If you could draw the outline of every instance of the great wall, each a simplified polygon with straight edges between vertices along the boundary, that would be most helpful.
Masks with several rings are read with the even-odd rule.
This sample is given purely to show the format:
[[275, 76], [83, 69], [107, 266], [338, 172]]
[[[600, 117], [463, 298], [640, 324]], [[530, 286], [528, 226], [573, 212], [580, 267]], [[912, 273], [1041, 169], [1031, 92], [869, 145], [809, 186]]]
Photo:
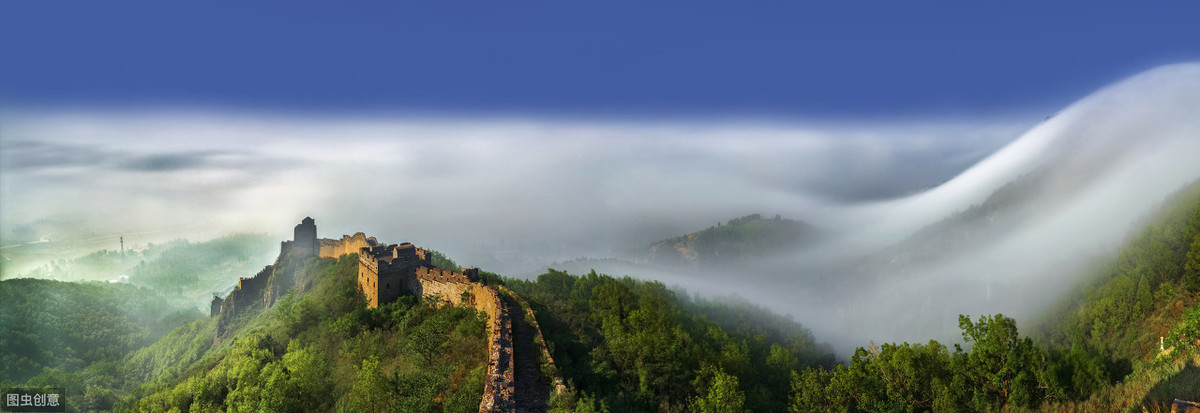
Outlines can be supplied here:
[[[520, 404], [531, 404], [518, 396], [513, 337], [513, 320], [510, 315], [510, 304], [522, 310], [522, 331], [531, 330], [534, 345], [542, 363], [548, 364], [554, 391], [561, 392], [564, 388], [562, 380], [555, 371], [552, 359], [532, 311], [524, 300], [502, 286], [487, 285], [480, 282], [478, 269], [468, 268], [458, 271], [433, 267], [429, 252], [409, 243], [380, 245], [376, 239], [361, 232], [338, 239], [317, 239], [315, 221], [307, 216], [294, 230], [294, 240], [281, 242], [281, 254], [275, 265], [266, 267], [253, 277], [240, 279], [236, 288], [224, 298], [213, 297], [209, 315], [218, 317], [215, 341], [219, 341], [234, 318], [241, 310], [259, 302], [268, 308], [294, 286], [312, 282], [296, 270], [307, 259], [317, 257], [337, 258], [349, 254], [359, 254], [358, 289], [371, 309], [390, 302], [406, 292], [421, 297], [437, 297], [454, 305], [470, 306], [486, 314], [488, 330], [488, 364], [482, 398], [479, 407], [479, 412], [516, 412]], [[519, 407], [521, 411], [535, 411], [527, 405]], [[522, 377], [524, 383], [535, 379]], [[543, 400], [533, 404], [545, 404]]]

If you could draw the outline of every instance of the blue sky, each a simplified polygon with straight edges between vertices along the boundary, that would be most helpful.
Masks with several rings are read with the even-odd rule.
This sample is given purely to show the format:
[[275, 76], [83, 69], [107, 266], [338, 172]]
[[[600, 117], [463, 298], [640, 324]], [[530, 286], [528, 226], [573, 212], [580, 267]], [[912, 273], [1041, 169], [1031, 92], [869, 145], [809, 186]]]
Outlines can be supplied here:
[[4, 2], [0, 7], [0, 99], [9, 106], [246, 106], [269, 109], [400, 110], [460, 114], [474, 113], [607, 115], [708, 114], [792, 117], [898, 117], [951, 113], [973, 114], [1051, 112], [1106, 84], [1161, 64], [1200, 59], [1200, 28], [1197, 3], [1108, 4], [1101, 2], [1052, 2], [1036, 5], [966, 2], [634, 2], [400, 2], [358, 2], [334, 6], [309, 2], [206, 2], [198, 5], [173, 2]]

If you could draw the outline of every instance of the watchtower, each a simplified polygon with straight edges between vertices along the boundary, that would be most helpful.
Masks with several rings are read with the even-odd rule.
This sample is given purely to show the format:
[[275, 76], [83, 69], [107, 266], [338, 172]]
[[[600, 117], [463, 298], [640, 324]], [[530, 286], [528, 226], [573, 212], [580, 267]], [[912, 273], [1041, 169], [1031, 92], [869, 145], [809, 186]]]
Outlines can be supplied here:
[[292, 256], [296, 258], [314, 257], [318, 255], [320, 246], [317, 240], [317, 233], [314, 219], [310, 217], [306, 217], [294, 229], [294, 241], [292, 245]]

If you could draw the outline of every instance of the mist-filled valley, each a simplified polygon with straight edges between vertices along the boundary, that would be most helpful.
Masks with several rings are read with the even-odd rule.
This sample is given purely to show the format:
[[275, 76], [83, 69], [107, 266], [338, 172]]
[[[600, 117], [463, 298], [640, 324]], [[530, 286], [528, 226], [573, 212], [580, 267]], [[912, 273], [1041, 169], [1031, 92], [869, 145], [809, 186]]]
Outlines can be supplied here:
[[[216, 110], [6, 110], [0, 125], [0, 267], [3, 324], [23, 329], [4, 338], [4, 385], [40, 386], [86, 379], [87, 399], [71, 409], [222, 411], [251, 404], [267, 411], [473, 411], [483, 388], [493, 389], [494, 343], [508, 341], [518, 374], [528, 365], [539, 385], [516, 379], [515, 400], [536, 400], [542, 411], [711, 411], [730, 403], [755, 411], [884, 410], [893, 403], [920, 411], [1095, 408], [1195, 397], [1196, 297], [1200, 272], [1200, 63], [1159, 66], [1096, 91], [1057, 111], [1033, 118], [824, 121], [741, 119], [608, 120], [596, 118], [478, 117], [248, 113]], [[442, 304], [415, 291], [390, 303], [366, 293], [359, 260], [321, 250], [365, 231], [358, 254], [379, 253], [380, 263], [401, 262], [404, 248], [451, 275], [475, 286]], [[313, 246], [300, 255], [301, 237], [307, 216], [317, 219]], [[888, 377], [906, 362], [913, 382], [898, 391]], [[88, 296], [67, 309], [38, 307], [36, 301], [69, 302], [67, 290]], [[990, 372], [992, 344], [1016, 367]], [[109, 321], [118, 327], [79, 338], [67, 332]], [[484, 390], [485, 405], [503, 411], [505, 391]], [[272, 394], [306, 394], [289, 402]], [[51, 353], [71, 354], [67, 361], [52, 361]]]

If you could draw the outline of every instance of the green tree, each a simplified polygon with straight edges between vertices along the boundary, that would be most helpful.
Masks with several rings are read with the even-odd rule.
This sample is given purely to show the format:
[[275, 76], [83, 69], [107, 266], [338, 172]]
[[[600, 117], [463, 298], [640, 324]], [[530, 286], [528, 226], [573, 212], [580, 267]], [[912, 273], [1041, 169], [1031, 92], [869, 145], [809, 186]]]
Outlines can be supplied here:
[[[745, 395], [739, 388], [739, 381], [737, 377], [728, 374], [718, 367], [709, 366], [699, 373], [695, 384], [701, 396], [692, 399], [690, 411], [700, 413], [740, 413], [744, 411]], [[708, 382], [707, 386], [703, 385], [706, 380]]]
[[[331, 366], [328, 358], [311, 348], [296, 348], [284, 355], [282, 362], [288, 373], [286, 393], [296, 404], [298, 411], [325, 411], [329, 410], [333, 384], [331, 378]], [[296, 347], [295, 341], [291, 347]]]
[[1171, 357], [1175, 359], [1187, 358], [1195, 352], [1200, 349], [1195, 343], [1200, 337], [1200, 306], [1193, 306], [1184, 313], [1181, 322], [1166, 335], [1164, 344], [1167, 348], [1172, 349]]
[[946, 347], [935, 341], [931, 340], [927, 345], [911, 344], [884, 344], [875, 362], [879, 365], [879, 374], [891, 404], [899, 409], [909, 411], [930, 409], [938, 395], [949, 391], [944, 384], [949, 380], [949, 354]]
[[392, 392], [391, 384], [382, 372], [379, 360], [372, 356], [371, 358], [363, 361], [361, 366], [358, 370], [358, 380], [354, 383], [350, 392], [346, 395], [345, 404], [339, 407], [339, 411], [350, 412], [388, 412], [392, 410], [395, 403], [391, 396]]
[[826, 399], [824, 395], [825, 380], [823, 376], [824, 370], [817, 368], [805, 368], [801, 372], [791, 371], [791, 396], [788, 411], [794, 413], [822, 411], [826, 410]]
[[965, 376], [966, 383], [971, 389], [971, 400], [976, 410], [996, 409], [1007, 404], [1035, 407], [1040, 398], [1035, 395], [1038, 386], [1036, 372], [1041, 370], [1037, 365], [1046, 358], [1033, 344], [1032, 339], [1019, 337], [1015, 320], [998, 314], [992, 316], [982, 316], [974, 324], [968, 316], [960, 315], [959, 319], [964, 341], [971, 345], [971, 350], [962, 357], [953, 359], [958, 362], [953, 371]]
[[1135, 313], [1138, 316], [1142, 316], [1146, 315], [1152, 311], [1154, 307], [1153, 295], [1152, 294], [1150, 284], [1146, 276], [1142, 275], [1138, 284], [1136, 296]]
[[[1191, 245], [1187, 256], [1187, 260], [1185, 266], [1185, 282], [1189, 292], [1194, 293], [1200, 292], [1200, 233], [1197, 233]], [[1196, 215], [1200, 216], [1200, 212]]]

